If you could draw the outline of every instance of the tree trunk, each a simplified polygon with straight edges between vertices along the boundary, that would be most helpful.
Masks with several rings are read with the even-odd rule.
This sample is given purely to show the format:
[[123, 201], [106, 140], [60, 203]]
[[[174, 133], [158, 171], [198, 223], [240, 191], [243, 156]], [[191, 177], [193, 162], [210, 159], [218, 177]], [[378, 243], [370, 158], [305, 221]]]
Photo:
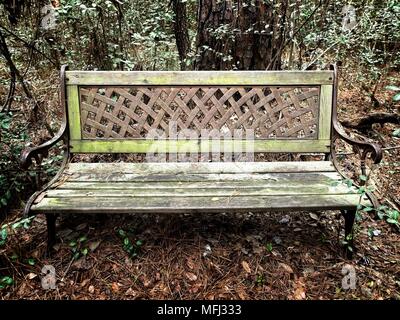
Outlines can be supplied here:
[[25, 5], [23, 0], [18, 1], [12, 0], [4, 0], [3, 2], [2, 0], [5, 9], [8, 13], [8, 18], [11, 25], [16, 25], [20, 17], [21, 17], [24, 5]]
[[174, 25], [174, 30], [176, 42], [177, 47], [180, 61], [181, 70], [189, 69], [187, 67], [186, 59], [190, 50], [190, 44], [188, 32], [187, 19], [186, 2], [179, 0], [172, 0], [173, 10], [175, 14]]
[[288, 14], [288, 0], [281, 1], [275, 6], [271, 3], [261, 0], [199, 0], [198, 29], [196, 70], [228, 70], [232, 69], [247, 70], [261, 70], [265, 69], [276, 70], [281, 68], [281, 56], [286, 34], [286, 18]]

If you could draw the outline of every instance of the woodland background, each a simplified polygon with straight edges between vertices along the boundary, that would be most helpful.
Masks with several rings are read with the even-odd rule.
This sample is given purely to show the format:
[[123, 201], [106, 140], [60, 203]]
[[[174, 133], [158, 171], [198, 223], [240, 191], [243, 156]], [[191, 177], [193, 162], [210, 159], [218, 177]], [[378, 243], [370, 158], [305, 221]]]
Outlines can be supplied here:
[[[365, 299], [400, 298], [399, 236], [400, 176], [400, 104], [400, 4], [394, 0], [308, 0], [304, 1], [236, 0], [91, 0], [36, 1], [28, 0], [1, 0], [0, 10], [0, 225], [0, 298], [12, 299], [19, 298], [183, 298], [294, 299], [361, 298]], [[380, 210], [358, 213], [357, 257], [353, 261], [359, 276], [357, 289], [348, 291], [341, 290], [341, 268], [345, 262], [337, 253], [340, 249], [338, 238], [341, 220], [333, 213], [295, 213], [289, 217], [279, 213], [256, 215], [156, 216], [65, 218], [60, 223], [60, 243], [53, 258], [44, 258], [45, 232], [43, 217], [21, 222], [21, 209], [28, 196], [39, 186], [38, 168], [23, 172], [19, 166], [19, 155], [25, 145], [43, 143], [55, 134], [60, 126], [59, 88], [58, 75], [61, 64], [68, 63], [71, 69], [90, 70], [232, 70], [326, 69], [331, 62], [340, 62], [339, 120], [354, 135], [360, 134], [380, 143], [385, 149], [383, 162], [370, 173], [370, 186], [383, 204]], [[40, 269], [45, 264], [53, 264], [59, 272], [59, 288], [55, 291], [44, 291], [40, 285]], [[45, 160], [40, 171], [41, 178], [47, 179], [56, 173], [62, 156], [56, 151]], [[356, 161], [348, 147], [343, 146], [341, 163], [350, 172]], [[135, 244], [135, 252], [127, 252], [123, 244], [126, 239]]]

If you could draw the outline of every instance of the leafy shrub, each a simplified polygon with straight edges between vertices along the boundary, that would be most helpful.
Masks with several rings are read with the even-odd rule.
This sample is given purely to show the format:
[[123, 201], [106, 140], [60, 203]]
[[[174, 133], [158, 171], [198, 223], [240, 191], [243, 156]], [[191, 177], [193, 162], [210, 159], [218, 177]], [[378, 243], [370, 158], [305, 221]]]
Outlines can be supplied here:
[[11, 113], [0, 113], [0, 209], [7, 206], [17, 199], [16, 195], [20, 194], [25, 188], [25, 183], [28, 179], [29, 173], [21, 170], [19, 166], [19, 160], [22, 149], [27, 138], [25, 127], [20, 122], [12, 126], [13, 114]]

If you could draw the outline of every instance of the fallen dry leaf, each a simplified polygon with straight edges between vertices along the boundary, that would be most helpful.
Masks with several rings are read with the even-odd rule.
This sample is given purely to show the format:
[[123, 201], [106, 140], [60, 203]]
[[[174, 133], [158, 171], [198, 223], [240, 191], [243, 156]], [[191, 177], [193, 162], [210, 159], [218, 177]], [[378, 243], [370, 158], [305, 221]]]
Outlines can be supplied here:
[[136, 296], [136, 292], [131, 288], [129, 288], [125, 293], [125, 295], [130, 296]]
[[294, 286], [295, 290], [294, 291], [293, 298], [296, 300], [302, 300], [306, 299], [305, 289], [305, 285], [301, 276], [296, 282]]
[[294, 299], [297, 300], [304, 300], [306, 297], [305, 293], [304, 288], [301, 287], [297, 288], [294, 292]]
[[82, 270], [88, 270], [92, 268], [93, 266], [93, 261], [89, 261], [85, 255], [74, 262], [71, 267], [73, 268], [71, 269]]
[[90, 280], [91, 279], [86, 279], [82, 281], [80, 285], [82, 287], [86, 286]]
[[200, 289], [202, 287], [202, 283], [200, 282], [198, 282], [194, 284], [189, 290], [191, 293], [197, 293]]
[[94, 293], [95, 289], [93, 285], [90, 285], [88, 289], [88, 292], [92, 294]]
[[283, 269], [284, 269], [285, 272], [289, 273], [293, 273], [293, 269], [288, 265], [284, 263], [279, 263], [279, 266]]
[[189, 269], [193, 270], [194, 268], [194, 263], [192, 259], [190, 258], [188, 258], [186, 262], [187, 265]]
[[195, 281], [197, 280], [197, 276], [194, 274], [190, 272], [188, 272], [187, 271], [186, 276], [190, 281]]
[[241, 300], [247, 300], [248, 298], [247, 294], [242, 290], [236, 290], [236, 291], [238, 295]]
[[148, 287], [149, 287], [151, 283], [151, 279], [150, 281], [146, 276], [143, 276], [143, 281], [142, 279], [143, 286], [147, 288]]
[[78, 225], [75, 229], [75, 230], [80, 231], [86, 228], [87, 227], [87, 223], [82, 223]]
[[246, 261], [242, 261], [242, 265], [244, 270], [248, 273], [251, 273], [251, 270], [249, 265]]
[[111, 287], [114, 292], [118, 292], [120, 288], [118, 284], [119, 283], [113, 282], [111, 286]]
[[313, 213], [309, 213], [310, 217], [315, 220], [319, 220], [319, 218], [317, 214]]
[[37, 278], [37, 274], [33, 273], [29, 273], [27, 276], [28, 279], [31, 280], [35, 278], [36, 276]]
[[88, 248], [89, 246], [89, 248], [92, 252], [96, 250], [100, 244], [102, 242], [100, 241], [97, 241], [89, 243]]

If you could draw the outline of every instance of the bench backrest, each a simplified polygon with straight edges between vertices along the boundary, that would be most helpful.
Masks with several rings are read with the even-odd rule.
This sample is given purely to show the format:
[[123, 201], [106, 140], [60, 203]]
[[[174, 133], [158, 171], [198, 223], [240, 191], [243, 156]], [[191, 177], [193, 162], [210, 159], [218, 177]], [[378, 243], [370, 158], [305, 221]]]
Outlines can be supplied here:
[[[210, 143], [204, 132], [218, 132], [224, 134], [224, 148], [247, 142], [250, 135], [254, 136], [253, 144], [255, 152], [274, 152], [329, 153], [331, 142], [331, 124], [333, 97], [334, 75], [333, 71], [199, 71], [165, 72], [77, 71], [67, 71], [65, 75], [67, 111], [70, 145], [72, 153], [143, 153], [156, 149], [160, 152], [208, 152]], [[175, 138], [191, 135], [189, 141]]]

